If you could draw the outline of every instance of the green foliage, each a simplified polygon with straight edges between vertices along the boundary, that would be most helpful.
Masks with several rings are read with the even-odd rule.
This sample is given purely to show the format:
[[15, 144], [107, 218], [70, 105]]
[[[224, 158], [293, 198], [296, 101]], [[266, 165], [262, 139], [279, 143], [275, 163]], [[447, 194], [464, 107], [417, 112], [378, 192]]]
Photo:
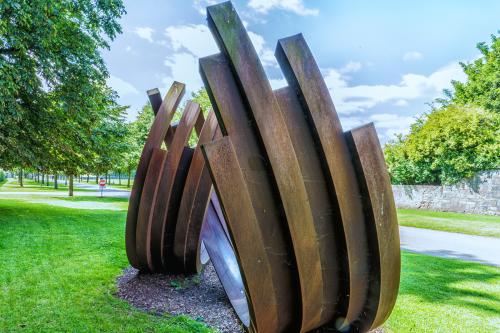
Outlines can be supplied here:
[[149, 101], [141, 110], [138, 114], [137, 119], [131, 123], [127, 124], [125, 141], [126, 145], [126, 148], [121, 156], [123, 170], [130, 175], [131, 172], [136, 168], [152, 124], [154, 119], [154, 114]]
[[5, 181], [6, 177], [4, 171], [0, 169], [0, 183], [3, 183]]
[[453, 90], [445, 91], [446, 98], [438, 99], [441, 106], [417, 121], [411, 128], [410, 134], [405, 137], [399, 137], [385, 146], [386, 159], [393, 182], [397, 184], [451, 184], [472, 176], [479, 171], [500, 168], [500, 39], [493, 35], [491, 46], [481, 42], [477, 46], [483, 56], [471, 63], [461, 63], [468, 80], [464, 83], [453, 80]]
[[[73, 1], [69, 0], [52, 1], [48, 0], [0, 0], [0, 165], [10, 167], [28, 167], [39, 171], [58, 170], [73, 174], [91, 164], [96, 158], [96, 143], [103, 132], [110, 130], [101, 128], [117, 121], [114, 114], [116, 94], [106, 86], [107, 70], [99, 50], [110, 48], [108, 43], [122, 31], [117, 21], [125, 11], [121, 0], [98, 1], [88, 0]], [[100, 133], [95, 132], [94, 128], [100, 128]]]
[[209, 111], [212, 107], [208, 94], [205, 88], [201, 88], [201, 89], [194, 93], [192, 93], [192, 100], [200, 105], [201, 109], [206, 117]]
[[449, 105], [433, 111], [412, 126], [410, 134], [405, 137], [399, 137], [396, 141], [386, 144], [385, 149], [386, 161], [394, 184], [451, 184], [472, 176], [479, 171], [494, 169], [500, 168], [500, 113], [489, 112], [476, 108], [453, 105]]
[[449, 102], [464, 105], [474, 105], [479, 106], [489, 111], [500, 113], [500, 38], [494, 35], [491, 36], [492, 42], [490, 46], [483, 42], [477, 44], [477, 48], [481, 52], [482, 56], [478, 59], [470, 63], [461, 63], [468, 80], [464, 83], [456, 81], [452, 82], [453, 84], [454, 92], [447, 91], [448, 100], [443, 101], [445, 104]]

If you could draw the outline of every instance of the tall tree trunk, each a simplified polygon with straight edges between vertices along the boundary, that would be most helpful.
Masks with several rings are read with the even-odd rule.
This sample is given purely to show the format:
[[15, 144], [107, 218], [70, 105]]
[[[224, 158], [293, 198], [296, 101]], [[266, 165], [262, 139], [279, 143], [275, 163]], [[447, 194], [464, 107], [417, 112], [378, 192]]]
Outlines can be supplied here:
[[121, 185], [121, 173], [118, 173], [118, 177], [119, 185]]
[[131, 184], [131, 167], [128, 167], [128, 175], [127, 188], [130, 188]]
[[72, 197], [74, 193], [73, 188], [74, 190], [73, 185], [73, 176], [71, 173], [69, 176], [69, 196]]
[[58, 175], [56, 172], [54, 175], [54, 189], [58, 189]]
[[19, 183], [20, 187], [24, 187], [23, 180], [23, 170], [24, 169], [20, 168], [19, 173]]
[[96, 174], [96, 184], [100, 183], [99, 182], [99, 176], [100, 175]]
[[42, 173], [41, 186], [44, 186], [45, 184], [45, 175], [46, 174]]
[[87, 178], [86, 182], [89, 183], [89, 180], [90, 176], [91, 175], [87, 174]]

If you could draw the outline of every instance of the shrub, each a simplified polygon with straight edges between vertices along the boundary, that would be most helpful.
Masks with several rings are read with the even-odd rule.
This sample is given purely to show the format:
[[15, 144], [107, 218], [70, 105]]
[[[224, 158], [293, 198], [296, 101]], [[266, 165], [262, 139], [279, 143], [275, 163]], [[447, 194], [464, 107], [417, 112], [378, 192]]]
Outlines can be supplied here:
[[394, 184], [453, 184], [465, 178], [472, 177], [477, 171], [500, 169], [500, 114], [486, 111], [475, 107], [450, 105], [433, 111], [413, 125], [409, 134], [385, 145], [386, 161]]

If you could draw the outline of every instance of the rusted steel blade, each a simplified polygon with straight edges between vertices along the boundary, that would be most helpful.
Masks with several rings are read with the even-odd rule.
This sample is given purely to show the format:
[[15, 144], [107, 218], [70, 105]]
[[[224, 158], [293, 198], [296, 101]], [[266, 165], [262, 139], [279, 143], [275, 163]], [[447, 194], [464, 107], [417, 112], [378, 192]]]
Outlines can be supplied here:
[[[160, 108], [162, 101], [160, 91], [156, 88], [147, 91], [148, 96], [154, 115], [156, 116]], [[167, 131], [164, 142], [165, 142], [167, 149], [170, 145], [173, 138], [174, 132], [175, 134], [176, 125], [172, 124], [170, 124]]]
[[[167, 154], [165, 150], [158, 148], [154, 148], [153, 151], [148, 168], [141, 197], [138, 216], [138, 222], [145, 218], [148, 218], [151, 208], [156, 200], [158, 189], [158, 182], [163, 171], [165, 161]], [[141, 266], [140, 266], [143, 271], [151, 270], [153, 266], [151, 256], [151, 250], [149, 245], [151, 241], [151, 229], [149, 229], [144, 232], [139, 232], [136, 234], [137, 254]]]
[[319, 238], [314, 222], [308, 196], [297, 158], [279, 106], [273, 93], [257, 54], [245, 29], [242, 22], [230, 2], [226, 2], [218, 5], [207, 7], [208, 25], [224, 54], [234, 73], [234, 77], [241, 88], [240, 92], [255, 122], [274, 176], [275, 183], [281, 200], [288, 224], [298, 271], [302, 305], [302, 317], [301, 330], [305, 331], [318, 327], [322, 322], [323, 305], [326, 301], [324, 293], [324, 285], [319, 247], [315, 244]]
[[217, 122], [214, 112], [210, 111], [200, 134], [198, 143], [195, 150], [183, 191], [175, 231], [174, 246], [173, 250], [176, 261], [184, 273], [198, 273], [201, 269], [200, 253], [201, 249], [201, 243], [200, 234], [210, 196], [212, 186], [212, 182], [201, 151], [201, 144], [211, 142], [219, 132]]
[[348, 149], [334, 105], [320, 71], [302, 35], [298, 35], [279, 40], [276, 52], [276, 56], [289, 85], [294, 89], [297, 94], [314, 133], [324, 162], [326, 174], [330, 181], [331, 189], [335, 196], [335, 201], [341, 220], [345, 235], [349, 265], [349, 291], [347, 295], [349, 303], [347, 311], [342, 317], [346, 318], [343, 326], [347, 327], [364, 315], [362, 311], [368, 295], [369, 275], [367, 236], [359, 187], [352, 163], [352, 157]]
[[143, 186], [152, 152], [154, 148], [159, 148], [166, 135], [168, 127], [175, 111], [184, 93], [185, 89], [184, 83], [174, 82], [167, 94], [162, 104], [154, 121], [142, 152], [138, 165], [129, 201], [126, 225], [126, 251], [130, 264], [134, 267], [141, 269], [136, 251], [136, 237], [137, 217]]
[[145, 230], [151, 227], [151, 248], [153, 263], [154, 267], [168, 269], [167, 258], [172, 258], [171, 250], [175, 229], [178, 207], [171, 206], [171, 202], [172, 194], [176, 195], [182, 195], [183, 184], [179, 184], [180, 187], [175, 187], [176, 193], [173, 193], [175, 179], [179, 166], [184, 148], [187, 144], [190, 135], [198, 117], [200, 110], [199, 105], [193, 102], [189, 101], [186, 105], [184, 112], [178, 126], [165, 162], [166, 163], [158, 185], [159, 187], [158, 194], [150, 220], [150, 224], [146, 221], [142, 224], [138, 225], [138, 233], [141, 226]]
[[318, 299], [317, 302], [323, 301], [321, 320], [318, 325], [329, 322], [339, 308], [341, 295], [346, 293], [344, 285], [348, 277], [346, 263], [344, 259], [345, 247], [345, 242], [342, 228], [338, 228], [338, 217], [335, 204], [333, 205], [328, 186], [329, 183], [325, 177], [322, 168], [322, 162], [318, 152], [320, 148], [315, 141], [300, 104], [294, 91], [289, 87], [285, 87], [274, 92], [283, 114], [299, 163], [313, 213], [314, 225], [319, 236], [316, 240], [320, 253], [321, 272], [323, 281], [323, 299]]
[[169, 200], [169, 206], [164, 228], [164, 238], [162, 251], [164, 258], [164, 266], [167, 271], [173, 273], [177, 272], [179, 273], [183, 272], [182, 267], [177, 265], [173, 252], [174, 241], [175, 237], [175, 232], [178, 220], [178, 214], [187, 178], [194, 154], [195, 148], [185, 147], [178, 166]]
[[[244, 105], [228, 64], [221, 54], [200, 59], [200, 72], [223, 133], [229, 136], [235, 151], [237, 160], [242, 170], [244, 180], [257, 221], [257, 225], [246, 225], [247, 228], [257, 228], [261, 233], [272, 271], [271, 278], [273, 292], [276, 296], [277, 302], [271, 306], [276, 308], [278, 323], [271, 326], [275, 328], [277, 332], [285, 332], [294, 327], [297, 320], [296, 313], [301, 310], [296, 307], [300, 301], [300, 295], [296, 279], [296, 271], [285, 218], [281, 211], [281, 204], [273, 188], [272, 174], [264, 151], [262, 150], [255, 124], [249, 116]], [[263, 285], [268, 278], [267, 276], [255, 276], [252, 272], [248, 272]], [[238, 204], [239, 197], [233, 197], [227, 200], [236, 201], [224, 203], [227, 205]], [[250, 253], [255, 246], [245, 241], [241, 246], [248, 246]], [[239, 222], [240, 216], [236, 221], [228, 221], [229, 224]], [[254, 302], [253, 306], [259, 307], [259, 302]], [[265, 323], [258, 323], [257, 326], [265, 326]]]
[[[280, 331], [277, 305], [278, 300], [272, 279], [272, 268], [264, 238], [255, 214], [245, 180], [234, 149], [228, 137], [224, 138], [202, 146], [202, 150], [206, 158], [211, 175], [214, 180], [215, 189], [221, 201], [236, 254], [246, 288], [247, 296], [250, 307], [251, 320], [246, 320], [246, 316], [240, 313], [240, 317], [246, 327], [253, 331], [271, 333]], [[225, 279], [221, 278], [221, 282], [226, 283], [225, 289], [231, 291], [234, 287], [228, 287]], [[219, 237], [226, 234], [221, 227], [218, 233]], [[206, 242], [207, 249], [212, 256], [210, 249], [212, 244]], [[240, 309], [237, 305], [235, 309]]]
[[371, 276], [369, 297], [365, 306], [365, 319], [355, 324], [362, 331], [367, 331], [381, 325], [389, 316], [394, 306], [397, 296], [399, 287], [401, 263], [400, 258], [400, 243], [397, 217], [390, 179], [374, 125], [371, 123], [349, 131], [345, 134], [351, 152], [353, 156], [354, 163], [361, 187], [361, 192], [365, 208], [365, 213], [369, 238], [368, 243], [370, 254]]
[[201, 135], [201, 132], [203, 128], [205, 121], [205, 119], [202, 110], [199, 113], [199, 114], [194, 127], [195, 127], [196, 135], [197, 133], [198, 137]]

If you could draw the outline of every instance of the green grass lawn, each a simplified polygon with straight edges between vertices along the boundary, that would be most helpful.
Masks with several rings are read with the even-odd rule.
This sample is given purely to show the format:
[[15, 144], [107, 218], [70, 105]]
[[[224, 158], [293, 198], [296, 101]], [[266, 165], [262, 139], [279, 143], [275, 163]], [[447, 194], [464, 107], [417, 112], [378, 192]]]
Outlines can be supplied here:
[[401, 284], [397, 302], [394, 310], [386, 325], [386, 332], [430, 332], [456, 333], [473, 332], [500, 332], [500, 268], [450, 259], [446, 259], [410, 253], [402, 252], [402, 261]]
[[398, 219], [400, 225], [414, 227], [437, 230], [454, 232], [475, 235], [496, 237], [500, 237], [500, 216], [495, 216], [479, 215], [458, 213], [442, 212], [429, 211], [425, 210], [403, 209], [398, 209]]
[[[157, 316], [136, 310], [114, 296], [116, 278], [128, 264], [124, 248], [124, 224], [126, 212], [126, 199], [108, 198], [76, 197], [60, 199], [78, 203], [88, 201], [124, 205], [119, 211], [72, 209], [8, 198], [0, 201], [0, 332], [38, 332], [42, 331], [75, 332], [211, 332], [203, 324], [185, 317]], [[403, 261], [400, 293], [394, 311], [385, 326], [386, 332], [500, 332], [500, 268], [403, 252], [402, 257]]]
[[0, 200], [0, 332], [205, 332], [211, 332], [200, 323], [184, 317], [156, 316], [136, 310], [114, 296], [116, 278], [128, 264], [124, 249], [124, 229], [125, 211], [95, 211], [64, 208], [9, 199]]

